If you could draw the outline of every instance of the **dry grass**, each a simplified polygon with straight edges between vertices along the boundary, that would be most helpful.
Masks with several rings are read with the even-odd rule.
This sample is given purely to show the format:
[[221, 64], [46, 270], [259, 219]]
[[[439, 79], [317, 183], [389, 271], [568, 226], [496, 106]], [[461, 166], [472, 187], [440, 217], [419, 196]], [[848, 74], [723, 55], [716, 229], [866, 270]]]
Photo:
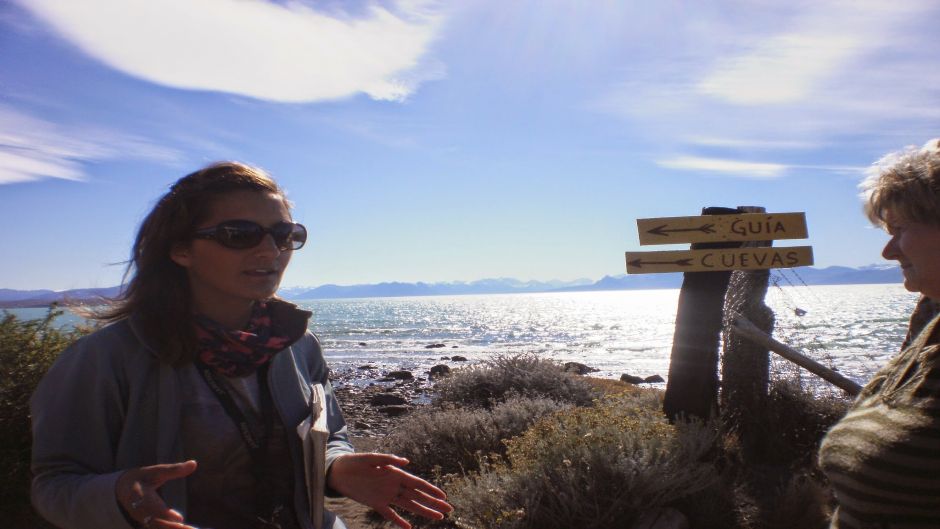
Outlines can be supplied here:
[[451, 403], [472, 408], [488, 408], [513, 396], [540, 397], [582, 406], [589, 405], [600, 394], [584, 377], [566, 372], [561, 365], [553, 361], [540, 358], [533, 354], [499, 355], [483, 363], [456, 371], [450, 376], [442, 380], [435, 386], [437, 404]]
[[713, 487], [719, 474], [705, 456], [714, 449], [715, 429], [693, 424], [670, 425], [659, 410], [661, 392], [643, 389], [606, 397], [590, 408], [580, 409], [577, 413], [559, 412], [543, 418], [521, 436], [507, 442], [507, 457], [490, 461], [479, 471], [452, 480], [449, 485], [451, 500], [458, 510], [456, 521], [467, 527], [495, 529], [566, 529], [572, 527], [591, 529], [627, 526], [645, 510], [682, 502]]

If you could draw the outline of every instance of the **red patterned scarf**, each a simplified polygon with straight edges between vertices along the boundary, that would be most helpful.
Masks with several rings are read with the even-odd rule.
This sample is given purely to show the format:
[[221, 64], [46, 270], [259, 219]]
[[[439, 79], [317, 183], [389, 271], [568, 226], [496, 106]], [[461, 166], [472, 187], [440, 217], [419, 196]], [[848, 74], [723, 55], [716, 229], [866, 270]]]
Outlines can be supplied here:
[[254, 373], [258, 367], [266, 363], [278, 352], [284, 349], [294, 341], [289, 336], [280, 333], [273, 323], [266, 303], [256, 303], [247, 326], [244, 330], [231, 330], [201, 314], [194, 315], [194, 327], [198, 344], [196, 353], [201, 361], [219, 374], [229, 377], [242, 377]]

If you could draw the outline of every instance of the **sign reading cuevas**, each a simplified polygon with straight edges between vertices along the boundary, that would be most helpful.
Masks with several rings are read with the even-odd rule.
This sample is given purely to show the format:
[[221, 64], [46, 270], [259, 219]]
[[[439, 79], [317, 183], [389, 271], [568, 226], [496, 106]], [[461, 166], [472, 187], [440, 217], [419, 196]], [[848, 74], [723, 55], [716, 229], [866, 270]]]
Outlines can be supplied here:
[[634, 252], [626, 252], [627, 274], [680, 272], [696, 272], [742, 270], [754, 270], [803, 266], [813, 265], [813, 255], [811, 246], [795, 246], [793, 247], [759, 247], [724, 249], [705, 249], [670, 251]]
[[710, 242], [743, 241], [762, 241], [784, 239], [802, 239], [807, 237], [805, 214], [801, 212], [767, 214], [761, 213], [750, 213], [726, 215], [715, 215], [637, 219], [638, 232], [641, 245], [672, 244]]

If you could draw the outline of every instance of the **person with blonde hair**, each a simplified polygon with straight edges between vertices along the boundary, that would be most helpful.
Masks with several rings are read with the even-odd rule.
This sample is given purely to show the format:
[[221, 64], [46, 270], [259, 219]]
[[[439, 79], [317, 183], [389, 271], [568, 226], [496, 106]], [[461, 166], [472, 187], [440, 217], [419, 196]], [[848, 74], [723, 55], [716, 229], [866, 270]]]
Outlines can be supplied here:
[[[306, 228], [292, 219], [285, 193], [264, 171], [236, 162], [212, 164], [177, 181], [144, 219], [133, 245], [127, 282], [120, 296], [98, 316], [109, 324], [76, 342], [59, 357], [39, 385], [30, 403], [33, 421], [32, 502], [42, 516], [62, 529], [98, 529], [119, 528], [310, 529], [316, 525], [311, 519], [302, 447], [296, 428], [310, 413], [310, 394], [316, 384], [323, 384], [329, 436], [326, 452], [326, 493], [346, 496], [371, 507], [403, 528], [411, 527], [393, 507], [438, 520], [451, 509], [442, 490], [400, 468], [408, 461], [390, 454], [356, 454], [352, 448], [317, 337], [308, 330], [309, 313], [274, 296], [292, 255], [308, 241]], [[343, 529], [344, 523], [328, 511], [319, 522], [326, 528]]]
[[[828, 432], [820, 447], [820, 466], [830, 480], [838, 506], [831, 521], [832, 529], [907, 529], [940, 527], [940, 316], [934, 315], [928, 319], [920, 316], [912, 318], [911, 332], [903, 350], [875, 375], [863, 389], [846, 415]], [[873, 223], [884, 228], [891, 236], [882, 253], [884, 258], [899, 261], [906, 289], [924, 295], [920, 307], [927, 307], [940, 298], [940, 139], [932, 139], [922, 148], [911, 148], [887, 155], [878, 162], [862, 185], [866, 213]]]

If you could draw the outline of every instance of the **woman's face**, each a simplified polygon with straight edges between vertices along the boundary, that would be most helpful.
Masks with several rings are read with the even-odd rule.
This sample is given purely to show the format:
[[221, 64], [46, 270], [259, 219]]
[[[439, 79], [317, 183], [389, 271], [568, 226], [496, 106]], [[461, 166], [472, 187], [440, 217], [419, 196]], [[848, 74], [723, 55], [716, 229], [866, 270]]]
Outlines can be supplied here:
[[[247, 315], [253, 302], [269, 298], [275, 293], [292, 254], [292, 250], [280, 251], [269, 233], [256, 247], [245, 249], [232, 249], [210, 239], [195, 239], [172, 249], [171, 259], [187, 270], [194, 306], [196, 310], [224, 324], [230, 324]], [[269, 228], [280, 222], [291, 222], [291, 216], [283, 198], [277, 194], [251, 191], [236, 191], [220, 196], [211, 203], [209, 215], [196, 229], [209, 228], [229, 220], [248, 220]]]
[[940, 299], [940, 227], [932, 225], [905, 220], [889, 211], [885, 218], [887, 231], [891, 236], [882, 253], [884, 258], [898, 261], [902, 270], [905, 288], [912, 292], [919, 292], [935, 299]]

